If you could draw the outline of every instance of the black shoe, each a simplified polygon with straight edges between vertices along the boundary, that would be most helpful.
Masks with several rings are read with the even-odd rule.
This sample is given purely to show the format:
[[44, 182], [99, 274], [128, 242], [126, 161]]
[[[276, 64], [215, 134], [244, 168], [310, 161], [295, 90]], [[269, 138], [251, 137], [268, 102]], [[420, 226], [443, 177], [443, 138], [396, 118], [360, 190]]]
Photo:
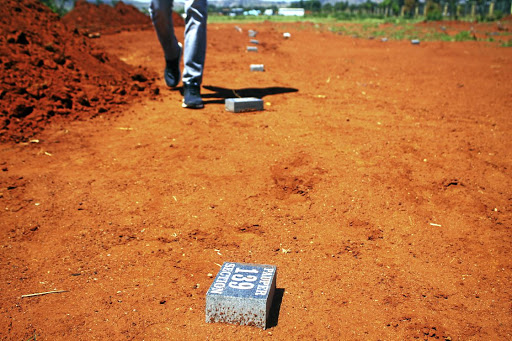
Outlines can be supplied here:
[[169, 61], [166, 60], [166, 66], [164, 72], [164, 78], [167, 85], [167, 86], [172, 87], [176, 87], [179, 83], [181, 74], [180, 73], [180, 62], [182, 51], [182, 47], [181, 43], [178, 43], [179, 47], [179, 54], [177, 59]]
[[204, 107], [200, 92], [200, 86], [196, 83], [183, 83], [183, 93], [184, 97], [182, 107], [186, 108], [199, 109]]

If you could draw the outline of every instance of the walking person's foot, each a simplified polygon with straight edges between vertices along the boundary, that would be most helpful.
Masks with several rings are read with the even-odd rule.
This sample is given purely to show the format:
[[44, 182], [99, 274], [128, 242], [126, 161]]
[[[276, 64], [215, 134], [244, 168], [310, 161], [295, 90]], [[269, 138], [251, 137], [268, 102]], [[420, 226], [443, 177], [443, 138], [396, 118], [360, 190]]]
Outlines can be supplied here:
[[183, 83], [183, 91], [184, 95], [182, 107], [187, 108], [196, 109], [200, 109], [204, 107], [200, 92], [200, 85], [196, 83], [193, 82], [189, 83]]
[[179, 48], [179, 53], [177, 58], [173, 60], [166, 60], [166, 66], [164, 72], [164, 78], [167, 85], [167, 86], [175, 88], [179, 83], [181, 75], [180, 72], [180, 63], [182, 51], [182, 44], [178, 42]]

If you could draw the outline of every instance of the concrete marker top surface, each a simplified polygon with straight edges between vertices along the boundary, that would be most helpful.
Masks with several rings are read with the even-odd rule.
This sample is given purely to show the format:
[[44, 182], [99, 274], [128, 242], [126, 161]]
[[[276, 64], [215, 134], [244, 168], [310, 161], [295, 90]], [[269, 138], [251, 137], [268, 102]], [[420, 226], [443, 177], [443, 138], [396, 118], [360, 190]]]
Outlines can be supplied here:
[[270, 291], [273, 279], [277, 271], [277, 267], [273, 265], [229, 262], [225, 262], [222, 266], [206, 294], [208, 296], [219, 296], [261, 300], [266, 300]]

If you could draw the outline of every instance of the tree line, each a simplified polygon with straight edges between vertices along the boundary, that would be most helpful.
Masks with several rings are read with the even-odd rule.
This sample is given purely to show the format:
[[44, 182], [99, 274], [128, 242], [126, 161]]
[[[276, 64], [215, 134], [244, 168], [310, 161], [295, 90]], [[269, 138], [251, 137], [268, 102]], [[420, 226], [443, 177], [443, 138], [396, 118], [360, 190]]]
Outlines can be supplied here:
[[302, 0], [291, 3], [290, 7], [297, 7], [304, 8], [307, 14], [339, 17], [348, 16], [361, 16], [382, 17], [397, 16], [409, 18], [420, 17], [424, 17], [428, 20], [442, 20], [443, 18], [456, 19], [466, 18], [483, 21], [484, 20], [496, 20], [508, 15], [512, 14], [512, 0], [497, 0], [493, 1], [483, 0], [466, 1], [462, 0], [429, 0], [422, 2], [415, 0], [385, 0], [378, 2], [369, 0], [357, 4], [346, 1], [322, 4], [319, 0], [314, 0], [306, 1]]

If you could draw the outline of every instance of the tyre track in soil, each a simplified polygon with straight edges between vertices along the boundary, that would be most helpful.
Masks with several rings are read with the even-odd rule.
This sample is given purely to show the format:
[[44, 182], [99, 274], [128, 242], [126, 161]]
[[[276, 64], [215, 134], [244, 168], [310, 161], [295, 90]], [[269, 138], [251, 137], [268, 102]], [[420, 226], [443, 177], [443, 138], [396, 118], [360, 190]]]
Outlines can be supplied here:
[[[1, 301], [0, 336], [9, 339], [27, 338], [36, 333], [40, 339], [78, 338], [97, 339], [267, 338], [350, 339], [506, 339], [510, 337], [510, 187], [510, 84], [512, 51], [476, 43], [426, 43], [416, 47], [404, 42], [365, 41], [335, 35], [306, 24], [244, 24], [242, 34], [226, 23], [210, 25], [205, 82], [206, 109], [198, 111], [182, 110], [180, 92], [162, 88], [159, 100], [133, 104], [120, 118], [102, 116], [87, 122], [58, 123], [40, 135], [38, 144], [2, 144], [1, 201]], [[285, 289], [277, 326], [269, 330], [204, 323], [204, 296], [222, 261], [266, 263], [278, 265], [277, 287]], [[146, 66], [160, 73], [164, 63], [153, 31], [138, 31], [101, 37], [99, 44], [129, 64]], [[219, 102], [233, 89], [236, 93], [265, 95], [265, 112], [238, 115], [227, 113]], [[245, 52], [250, 27], [259, 30], [260, 53]], [[21, 300], [20, 295], [61, 288], [70, 292]], [[265, 63], [266, 73], [249, 73], [250, 63]], [[284, 31], [292, 32], [292, 40], [281, 40]]]

